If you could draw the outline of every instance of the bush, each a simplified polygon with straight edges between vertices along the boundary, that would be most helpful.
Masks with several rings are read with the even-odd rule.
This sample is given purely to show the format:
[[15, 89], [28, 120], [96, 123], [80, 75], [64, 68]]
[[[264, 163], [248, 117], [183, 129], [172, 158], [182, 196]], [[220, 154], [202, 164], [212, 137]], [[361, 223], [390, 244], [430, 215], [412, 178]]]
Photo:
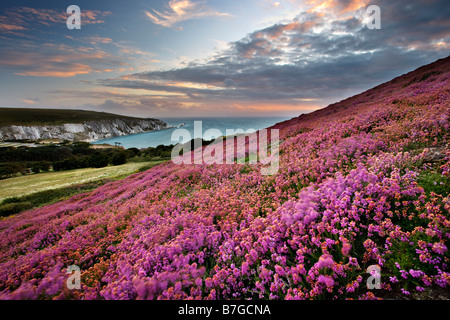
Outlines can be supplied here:
[[62, 161], [58, 161], [53, 164], [53, 168], [55, 171], [68, 170], [77, 169], [85, 167], [85, 165], [83, 159], [75, 158], [70, 158]]
[[34, 173], [45, 172], [49, 171], [51, 166], [52, 165], [48, 162], [36, 162], [31, 165], [31, 169]]
[[138, 148], [132, 147], [134, 148], [128, 148], [127, 150], [133, 158], [134, 155], [135, 156], [139, 156], [141, 152], [140, 151]]
[[174, 148], [174, 145], [165, 146], [163, 145], [159, 145], [156, 147], [151, 147], [146, 149], [141, 152], [141, 154], [146, 156], [150, 158], [170, 158], [171, 156], [172, 149]]
[[9, 203], [0, 206], [0, 216], [7, 216], [19, 213], [26, 210], [30, 209], [34, 206], [31, 202], [25, 201], [27, 202]]
[[13, 163], [10, 163], [6, 164], [0, 165], [0, 179], [3, 179], [12, 177], [17, 173], [21, 173], [25, 171], [25, 167], [23, 164]]
[[40, 173], [41, 171], [41, 169], [38, 163], [36, 163], [32, 165], [31, 169], [33, 173]]
[[88, 158], [86, 162], [86, 163], [88, 167], [99, 168], [107, 166], [109, 161], [108, 162], [108, 158], [104, 155], [100, 153], [96, 153]]
[[114, 165], [118, 165], [125, 164], [127, 160], [127, 156], [125, 152], [122, 151], [114, 154], [111, 159], [111, 163]]

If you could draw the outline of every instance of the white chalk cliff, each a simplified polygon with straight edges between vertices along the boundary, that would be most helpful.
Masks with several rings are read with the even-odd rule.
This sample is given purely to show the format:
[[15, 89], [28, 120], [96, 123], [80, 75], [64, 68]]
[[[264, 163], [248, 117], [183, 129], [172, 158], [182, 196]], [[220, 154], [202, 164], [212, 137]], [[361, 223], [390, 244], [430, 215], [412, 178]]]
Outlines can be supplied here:
[[58, 125], [48, 125], [32, 126], [12, 125], [0, 127], [0, 141], [23, 140], [56, 139], [75, 141], [92, 141], [116, 136], [120, 136], [170, 128], [168, 124], [160, 120], [154, 119], [117, 119], [111, 120], [88, 121], [80, 124], [74, 123], [70, 123]]

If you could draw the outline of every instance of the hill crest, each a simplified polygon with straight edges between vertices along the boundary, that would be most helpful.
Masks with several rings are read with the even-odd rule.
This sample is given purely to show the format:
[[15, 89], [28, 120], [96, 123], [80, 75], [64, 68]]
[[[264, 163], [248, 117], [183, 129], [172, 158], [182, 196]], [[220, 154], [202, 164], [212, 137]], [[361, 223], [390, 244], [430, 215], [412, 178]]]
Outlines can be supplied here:
[[118, 119], [139, 120], [158, 120], [153, 118], [144, 118], [127, 116], [104, 112], [73, 109], [54, 109], [32, 108], [0, 108], [0, 127], [12, 125], [53, 125], [70, 123], [75, 124], [83, 123], [87, 121], [114, 120]]

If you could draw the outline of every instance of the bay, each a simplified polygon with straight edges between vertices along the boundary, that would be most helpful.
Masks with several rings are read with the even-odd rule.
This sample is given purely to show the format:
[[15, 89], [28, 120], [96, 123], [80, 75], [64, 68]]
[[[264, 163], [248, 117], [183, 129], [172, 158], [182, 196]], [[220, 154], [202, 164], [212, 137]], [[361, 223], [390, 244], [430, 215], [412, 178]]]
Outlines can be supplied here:
[[[291, 117], [257, 117], [253, 118], [172, 118], [160, 119], [172, 126], [177, 126], [184, 123], [180, 129], [185, 129], [190, 132], [192, 139], [202, 137], [198, 135], [194, 136], [194, 121], [202, 121], [202, 134], [209, 129], [216, 129], [222, 132], [223, 135], [226, 135], [226, 130], [231, 129], [235, 130], [240, 129], [246, 131], [250, 129], [258, 130], [266, 128], [290, 118]], [[90, 143], [95, 144], [109, 144], [114, 145], [118, 143], [125, 148], [142, 148], [155, 147], [159, 145], [168, 145], [177, 144], [179, 141], [172, 141], [172, 133], [178, 128], [172, 128], [158, 131], [153, 131], [136, 134], [102, 139]], [[211, 136], [204, 136], [205, 141], [215, 138]]]

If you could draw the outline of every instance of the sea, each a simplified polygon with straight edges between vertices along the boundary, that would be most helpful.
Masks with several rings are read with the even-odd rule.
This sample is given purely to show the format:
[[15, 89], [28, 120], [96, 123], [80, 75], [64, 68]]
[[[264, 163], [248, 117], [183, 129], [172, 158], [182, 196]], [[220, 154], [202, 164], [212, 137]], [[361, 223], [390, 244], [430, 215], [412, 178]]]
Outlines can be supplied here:
[[[181, 140], [172, 140], [172, 135], [176, 129], [184, 129], [188, 131], [191, 136], [191, 139], [202, 138], [205, 140], [210, 140], [216, 138], [215, 134], [211, 130], [209, 135], [207, 129], [214, 129], [219, 130], [225, 137], [227, 129], [235, 130], [240, 129], [246, 132], [249, 130], [260, 130], [271, 126], [278, 123], [289, 119], [293, 117], [256, 117], [250, 118], [160, 118], [164, 121], [175, 128], [166, 129], [158, 131], [153, 131], [130, 135], [109, 138], [90, 142], [93, 144], [102, 144], [119, 145], [125, 148], [140, 148], [156, 147], [159, 145], [176, 145]], [[201, 121], [201, 130], [196, 130], [194, 135], [194, 121]]]

